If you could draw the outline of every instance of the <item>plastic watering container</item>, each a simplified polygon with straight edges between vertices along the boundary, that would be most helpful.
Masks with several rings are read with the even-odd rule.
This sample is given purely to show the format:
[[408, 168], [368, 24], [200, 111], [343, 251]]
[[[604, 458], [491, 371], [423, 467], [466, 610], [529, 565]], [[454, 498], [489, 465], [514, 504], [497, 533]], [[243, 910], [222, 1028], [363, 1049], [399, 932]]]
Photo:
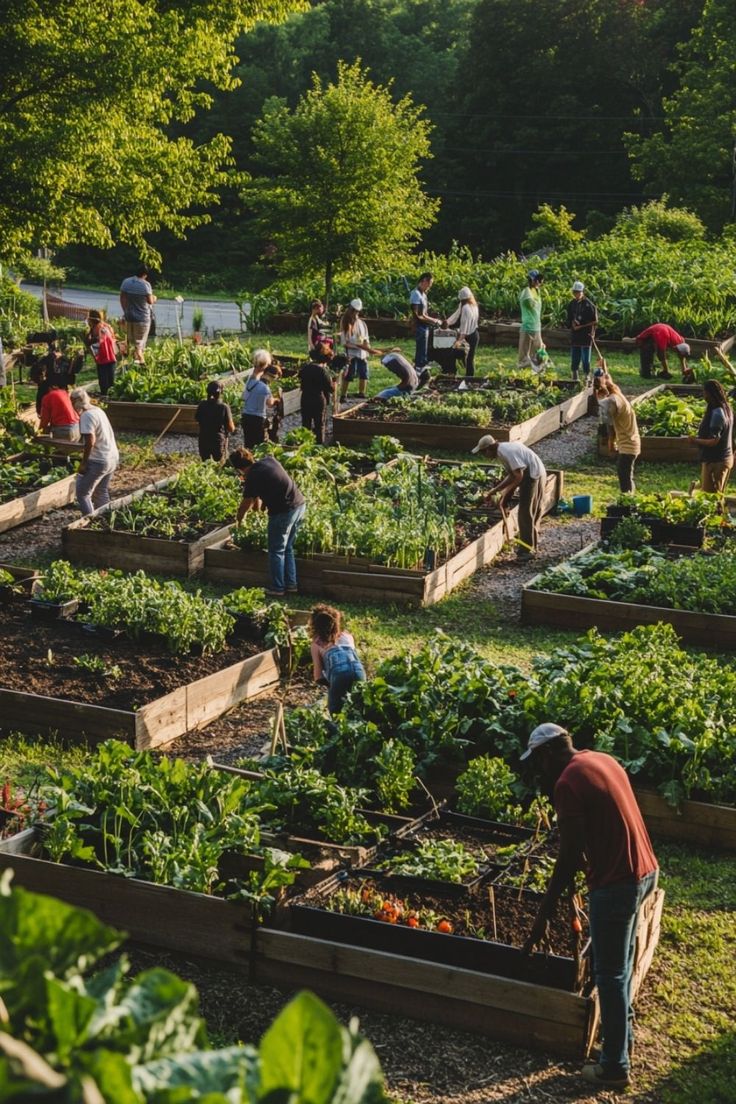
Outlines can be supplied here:
[[576, 495], [572, 497], [572, 509], [576, 516], [583, 516], [592, 512], [593, 504], [593, 499], [591, 495]]

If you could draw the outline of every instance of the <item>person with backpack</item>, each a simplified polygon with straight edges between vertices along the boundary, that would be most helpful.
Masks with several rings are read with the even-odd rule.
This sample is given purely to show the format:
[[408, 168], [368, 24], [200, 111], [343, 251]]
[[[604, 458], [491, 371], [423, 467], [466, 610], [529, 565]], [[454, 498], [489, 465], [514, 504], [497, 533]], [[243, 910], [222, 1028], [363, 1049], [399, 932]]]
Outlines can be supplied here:
[[364, 667], [357, 654], [353, 635], [342, 628], [342, 614], [336, 609], [324, 603], [313, 607], [310, 617], [311, 650], [314, 680], [328, 687], [328, 709], [331, 715], [341, 712], [347, 694], [355, 683], [366, 679]]
[[101, 311], [92, 308], [88, 313], [87, 322], [88, 330], [83, 339], [85, 345], [91, 353], [95, 361], [97, 372], [100, 394], [105, 397], [114, 383], [117, 360], [117, 344], [113, 328], [105, 320]]
[[235, 427], [230, 407], [223, 399], [224, 386], [220, 380], [213, 380], [207, 385], [207, 398], [199, 403], [195, 415], [199, 428], [198, 446], [200, 458], [204, 461], [210, 459], [221, 462], [227, 457], [229, 435], [235, 431]]

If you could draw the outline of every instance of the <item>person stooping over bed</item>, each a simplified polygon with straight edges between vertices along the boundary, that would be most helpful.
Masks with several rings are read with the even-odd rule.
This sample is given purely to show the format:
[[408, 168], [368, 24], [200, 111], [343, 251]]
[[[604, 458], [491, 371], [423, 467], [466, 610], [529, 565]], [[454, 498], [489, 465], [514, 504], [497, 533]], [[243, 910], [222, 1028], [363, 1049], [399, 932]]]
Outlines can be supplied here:
[[365, 670], [357, 654], [353, 635], [342, 628], [342, 615], [336, 608], [320, 603], [312, 609], [310, 619], [311, 649], [314, 680], [328, 686], [328, 709], [331, 715], [340, 712], [349, 691], [357, 681], [365, 681]]

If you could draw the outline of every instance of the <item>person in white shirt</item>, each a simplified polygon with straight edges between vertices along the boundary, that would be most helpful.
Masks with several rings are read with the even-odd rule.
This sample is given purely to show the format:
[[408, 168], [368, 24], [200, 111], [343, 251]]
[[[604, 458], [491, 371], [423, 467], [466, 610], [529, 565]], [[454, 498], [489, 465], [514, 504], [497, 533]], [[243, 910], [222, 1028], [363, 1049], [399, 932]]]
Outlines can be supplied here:
[[478, 327], [479, 321], [479, 310], [476, 299], [469, 287], [463, 286], [458, 293], [459, 306], [456, 310], [447, 320], [447, 325], [451, 327], [457, 325], [459, 341], [465, 341], [468, 346], [468, 352], [465, 359], [465, 377], [474, 377], [475, 359], [475, 354], [479, 339]]
[[519, 558], [524, 559], [538, 552], [539, 534], [547, 472], [541, 460], [535, 452], [520, 442], [499, 442], [490, 435], [484, 435], [471, 452], [500, 461], [506, 472], [505, 477], [491, 487], [488, 497], [489, 503], [496, 494], [501, 508], [505, 508], [517, 488], [519, 489], [519, 534], [522, 546], [516, 551]]
[[383, 351], [371, 347], [366, 322], [359, 316], [363, 308], [362, 300], [358, 298], [352, 300], [342, 317], [340, 327], [340, 339], [349, 362], [342, 375], [340, 397], [341, 403], [346, 398], [349, 384], [357, 374], [359, 382], [359, 397], [365, 398], [369, 374], [368, 361], [369, 355], [382, 355]]
[[93, 405], [85, 388], [76, 388], [70, 395], [72, 405], [79, 416], [79, 430], [84, 446], [76, 481], [76, 495], [81, 514], [85, 516], [110, 502], [109, 486], [111, 478], [119, 463], [119, 454], [113, 430], [105, 411]]

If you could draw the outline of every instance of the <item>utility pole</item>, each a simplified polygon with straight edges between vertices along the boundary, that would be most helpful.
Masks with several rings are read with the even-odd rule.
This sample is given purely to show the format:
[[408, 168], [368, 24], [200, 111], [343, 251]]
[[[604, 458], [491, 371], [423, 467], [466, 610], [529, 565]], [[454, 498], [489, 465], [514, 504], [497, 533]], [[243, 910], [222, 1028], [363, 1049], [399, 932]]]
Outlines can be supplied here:
[[730, 216], [732, 221], [736, 220], [736, 135], [735, 133], [732, 151], [732, 182], [731, 205], [731, 212]]

